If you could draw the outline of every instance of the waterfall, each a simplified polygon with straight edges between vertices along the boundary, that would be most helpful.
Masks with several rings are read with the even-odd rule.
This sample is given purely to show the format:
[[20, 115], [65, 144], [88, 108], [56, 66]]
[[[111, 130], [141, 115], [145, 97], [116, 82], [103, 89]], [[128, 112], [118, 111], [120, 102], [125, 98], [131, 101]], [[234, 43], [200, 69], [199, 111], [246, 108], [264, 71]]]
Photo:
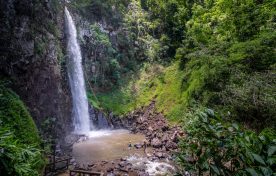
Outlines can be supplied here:
[[65, 6], [65, 15], [66, 31], [68, 43], [67, 44], [67, 50], [68, 56], [67, 60], [68, 74], [70, 86], [73, 102], [73, 122], [76, 133], [86, 133], [90, 131], [92, 127], [92, 124], [90, 125], [88, 106], [88, 102], [86, 92], [84, 77], [82, 66], [82, 58], [81, 54], [80, 47], [77, 40], [77, 33], [75, 25], [72, 17]]

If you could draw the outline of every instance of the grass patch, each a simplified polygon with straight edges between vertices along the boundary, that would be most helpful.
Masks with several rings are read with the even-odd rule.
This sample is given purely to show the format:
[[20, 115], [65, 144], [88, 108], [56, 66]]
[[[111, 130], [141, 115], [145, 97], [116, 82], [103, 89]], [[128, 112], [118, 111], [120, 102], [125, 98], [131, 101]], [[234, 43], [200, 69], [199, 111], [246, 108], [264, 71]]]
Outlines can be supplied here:
[[[156, 100], [156, 106], [158, 111], [162, 112], [167, 115], [170, 120], [175, 121], [179, 120], [179, 114], [183, 114], [183, 104], [181, 92], [181, 79], [183, 76], [183, 71], [178, 69], [179, 63], [177, 62], [166, 68], [162, 66], [157, 64], [151, 65], [145, 64], [141, 70], [139, 75], [127, 84], [119, 89], [116, 89], [107, 93], [98, 93], [96, 96], [100, 103], [96, 105], [101, 107], [106, 110], [111, 111], [116, 115], [120, 115], [125, 114], [139, 107], [148, 105], [152, 100]], [[89, 96], [90, 101], [91, 103], [95, 102], [95, 98]]]

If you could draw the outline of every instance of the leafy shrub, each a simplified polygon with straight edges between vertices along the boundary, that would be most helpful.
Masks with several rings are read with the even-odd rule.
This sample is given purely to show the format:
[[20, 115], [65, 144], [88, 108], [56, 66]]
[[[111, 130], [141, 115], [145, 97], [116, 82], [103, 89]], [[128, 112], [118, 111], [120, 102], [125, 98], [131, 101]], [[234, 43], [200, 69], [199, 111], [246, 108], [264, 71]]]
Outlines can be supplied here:
[[34, 176], [39, 175], [43, 165], [43, 159], [42, 154], [40, 150], [40, 140], [38, 135], [38, 131], [32, 119], [23, 103], [15, 93], [1, 85], [0, 86], [0, 173], [4, 175]]
[[220, 96], [224, 105], [224, 108], [231, 112], [233, 117], [238, 121], [243, 123], [252, 128], [260, 130], [265, 127], [270, 127], [275, 128], [276, 124], [276, 108], [275, 110], [276, 103], [275, 88], [276, 84], [275, 77], [273, 71], [269, 71], [262, 73], [258, 72], [250, 75], [244, 73], [236, 69], [231, 71], [232, 76], [230, 82], [221, 93]]
[[40, 144], [40, 140], [38, 135], [38, 131], [33, 120], [28, 111], [23, 103], [15, 93], [9, 89], [6, 88], [0, 85], [0, 119], [2, 122], [1, 126], [10, 127], [13, 131], [16, 136], [20, 141], [20, 142], [25, 143], [34, 144], [38, 146]]
[[224, 122], [224, 119], [215, 114], [212, 110], [209, 109], [204, 112], [198, 113], [196, 118], [187, 125], [187, 132], [188, 136], [182, 140], [180, 146], [182, 150], [178, 157], [179, 164], [188, 172], [200, 175], [210, 174], [211, 175], [263, 175], [267, 176], [275, 174], [276, 170], [276, 136], [275, 131], [269, 130], [265, 130], [258, 135], [254, 132], [242, 129], [235, 123], [230, 124]]
[[40, 168], [40, 170], [42, 165], [43, 165], [43, 161], [41, 157], [41, 152], [37, 147], [27, 144], [23, 144], [19, 142], [15, 136], [11, 131], [9, 128], [2, 128], [1, 126], [0, 131], [0, 173], [4, 175], [8, 175], [29, 176], [36, 176], [40, 175], [38, 168]]
[[245, 42], [240, 42], [235, 44], [229, 49], [230, 59], [233, 63], [239, 65], [237, 66], [245, 70], [252, 71], [256, 71], [254, 70], [261, 71], [266, 70], [272, 65], [276, 63], [275, 44], [276, 46], [276, 32], [270, 32], [268, 33], [261, 33], [259, 36], [252, 40], [249, 40]]
[[[99, 27], [94, 26], [95, 38], [107, 44], [116, 50], [114, 54], [103, 54], [97, 67], [105, 71], [99, 74], [91, 74], [96, 77], [93, 86], [101, 86], [101, 93], [96, 93], [102, 108], [114, 111], [118, 115], [132, 110], [136, 107], [146, 105], [155, 98], [157, 109], [169, 119], [177, 121], [185, 118], [188, 111], [197, 107], [208, 106], [221, 113], [229, 111], [233, 113], [231, 117], [255, 129], [260, 130], [269, 125], [271, 127], [275, 126], [275, 94], [273, 90], [275, 82], [273, 75], [275, 68], [275, 36], [275, 1], [271, 0], [263, 1], [243, 1], [213, 0], [203, 1], [149, 0], [145, 1], [119, 0], [114, 5], [114, 13], [120, 13], [122, 17], [116, 43], [105, 34], [101, 34]], [[78, 4], [86, 4], [91, 7], [106, 6], [111, 7], [114, 1], [110, 0], [101, 1], [83, 0], [77, 0]], [[148, 72], [143, 65], [162, 65], [162, 72]], [[124, 4], [124, 10], [118, 10], [118, 4]], [[109, 85], [113, 86], [109, 89], [104, 89]], [[103, 11], [108, 9], [102, 7]]]

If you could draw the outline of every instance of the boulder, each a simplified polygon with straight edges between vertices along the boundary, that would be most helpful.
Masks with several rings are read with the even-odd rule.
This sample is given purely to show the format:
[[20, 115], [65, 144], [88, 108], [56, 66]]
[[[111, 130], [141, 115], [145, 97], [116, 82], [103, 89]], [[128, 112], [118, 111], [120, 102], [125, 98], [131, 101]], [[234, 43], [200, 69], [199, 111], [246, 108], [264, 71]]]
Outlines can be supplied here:
[[169, 141], [170, 138], [169, 138], [168, 134], [164, 133], [164, 135], [163, 135], [161, 140], [162, 140], [163, 143], [167, 143], [165, 142]]
[[140, 176], [149, 176], [149, 174], [144, 172], [141, 172], [137, 175]]
[[125, 161], [123, 161], [119, 163], [119, 165], [121, 168], [125, 167], [129, 165], [133, 165], [132, 164]]
[[151, 144], [154, 148], [158, 148], [162, 147], [162, 142], [157, 138], [153, 138], [151, 142]]
[[171, 149], [177, 149], [178, 147], [176, 143], [172, 141], [170, 141], [165, 144], [167, 145], [165, 145], [168, 150]]
[[153, 154], [160, 159], [161, 158], [163, 158], [163, 153], [159, 152], [157, 152]]
[[148, 137], [150, 137], [152, 134], [152, 132], [147, 132], [146, 135]]
[[126, 161], [128, 159], [124, 158], [119, 159], [122, 161]]
[[159, 138], [161, 138], [165, 135], [164, 134], [163, 132], [159, 132], [155, 135]]
[[139, 144], [134, 144], [134, 147], [137, 149], [139, 149], [143, 147], [143, 145], [138, 143]]
[[89, 166], [87, 167], [94, 167], [96, 165], [92, 163], [91, 163], [87, 165]]

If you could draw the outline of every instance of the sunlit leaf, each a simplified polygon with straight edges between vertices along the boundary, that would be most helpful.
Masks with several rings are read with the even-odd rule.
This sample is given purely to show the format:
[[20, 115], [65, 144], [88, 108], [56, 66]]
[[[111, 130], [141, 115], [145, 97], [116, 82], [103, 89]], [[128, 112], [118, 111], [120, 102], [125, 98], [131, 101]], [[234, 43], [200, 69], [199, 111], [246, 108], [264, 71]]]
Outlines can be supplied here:
[[210, 166], [215, 173], [219, 175], [220, 173], [218, 168], [216, 168], [218, 167], [214, 165], [210, 165]]
[[264, 161], [260, 155], [256, 154], [253, 153], [252, 155], [255, 160], [260, 163], [264, 165], [266, 165]]
[[276, 162], [276, 158], [268, 158], [267, 161], [268, 164], [271, 165], [275, 164]]
[[232, 125], [237, 131], [239, 128], [238, 124], [234, 123]]
[[207, 109], [206, 111], [209, 116], [214, 117], [215, 115], [213, 110], [211, 109]]
[[261, 170], [264, 175], [265, 176], [271, 176], [273, 172], [270, 168], [262, 167], [260, 167]]
[[273, 155], [276, 151], [276, 146], [269, 146], [268, 151], [268, 155], [269, 157]]
[[246, 171], [252, 176], [258, 176], [258, 173], [252, 168], [247, 168]]

